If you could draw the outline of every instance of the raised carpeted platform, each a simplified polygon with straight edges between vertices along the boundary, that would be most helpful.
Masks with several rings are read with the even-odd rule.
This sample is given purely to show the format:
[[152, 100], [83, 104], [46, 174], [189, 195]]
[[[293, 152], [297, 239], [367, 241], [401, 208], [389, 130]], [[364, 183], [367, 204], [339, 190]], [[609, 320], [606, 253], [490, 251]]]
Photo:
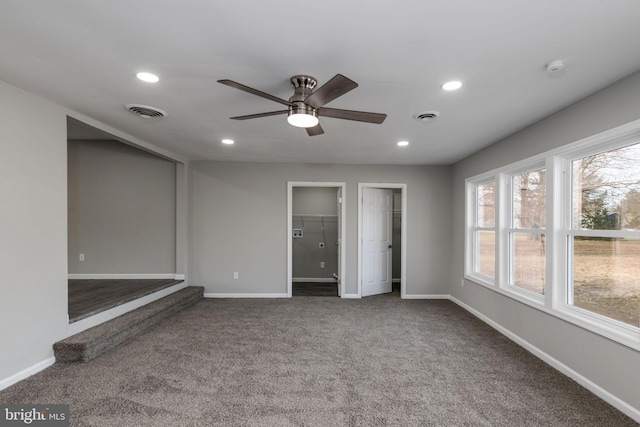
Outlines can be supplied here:
[[203, 299], [204, 287], [188, 287], [179, 291], [106, 322], [53, 344], [56, 362], [86, 362], [91, 360], [108, 350], [136, 335], [164, 319], [171, 316]]

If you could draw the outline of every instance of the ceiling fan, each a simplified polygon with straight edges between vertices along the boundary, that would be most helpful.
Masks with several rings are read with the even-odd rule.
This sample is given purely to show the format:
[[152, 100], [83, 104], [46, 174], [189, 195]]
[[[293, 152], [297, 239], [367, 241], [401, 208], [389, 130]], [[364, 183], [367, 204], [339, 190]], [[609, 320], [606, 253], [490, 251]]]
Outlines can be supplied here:
[[230, 119], [239, 120], [244, 120], [284, 114], [288, 114], [287, 121], [293, 126], [305, 128], [309, 136], [322, 135], [324, 132], [319, 122], [318, 116], [380, 124], [385, 120], [387, 114], [329, 108], [323, 106], [335, 99], [356, 88], [358, 84], [345, 76], [338, 74], [331, 79], [318, 89], [314, 91], [318, 81], [311, 76], [303, 75], [292, 76], [290, 80], [295, 92], [288, 101], [261, 91], [227, 79], [218, 80], [219, 83], [280, 103], [288, 107], [288, 109], [233, 117]]

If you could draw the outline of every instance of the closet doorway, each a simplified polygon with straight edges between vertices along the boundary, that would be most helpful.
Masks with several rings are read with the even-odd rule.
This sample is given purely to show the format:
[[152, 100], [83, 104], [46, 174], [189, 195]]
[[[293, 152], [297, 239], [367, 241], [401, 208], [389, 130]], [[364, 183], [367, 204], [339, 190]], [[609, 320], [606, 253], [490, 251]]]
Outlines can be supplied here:
[[407, 224], [406, 220], [407, 204], [407, 185], [403, 183], [358, 183], [358, 296], [363, 297], [399, 291], [401, 299], [406, 297], [406, 260]]
[[294, 286], [298, 295], [312, 295], [321, 294], [342, 296], [345, 292], [345, 254], [343, 238], [345, 231], [345, 206], [344, 202], [346, 184], [337, 182], [289, 182], [287, 199], [288, 243], [288, 261], [287, 288], [289, 297], [294, 295]]

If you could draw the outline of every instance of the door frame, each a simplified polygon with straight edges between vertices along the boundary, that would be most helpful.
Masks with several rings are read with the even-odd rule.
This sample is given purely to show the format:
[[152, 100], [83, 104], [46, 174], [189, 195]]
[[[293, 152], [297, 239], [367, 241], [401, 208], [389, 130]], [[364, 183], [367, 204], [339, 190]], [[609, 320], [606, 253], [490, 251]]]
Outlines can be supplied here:
[[364, 213], [363, 202], [363, 188], [392, 189], [401, 189], [401, 271], [401, 298], [406, 298], [406, 259], [407, 253], [406, 249], [407, 223], [407, 183], [358, 183], [358, 265], [357, 288], [357, 297], [362, 298], [363, 259], [363, 217]]
[[287, 291], [288, 297], [292, 297], [292, 260], [293, 244], [292, 239], [293, 217], [293, 187], [319, 187], [330, 188], [341, 189], [341, 194], [342, 200], [340, 212], [340, 230], [339, 234], [341, 238], [339, 242], [339, 254], [340, 271], [338, 272], [340, 280], [340, 296], [344, 297], [346, 288], [345, 283], [346, 261], [345, 241], [346, 229], [346, 182], [322, 182], [300, 181], [289, 181], [287, 184]]

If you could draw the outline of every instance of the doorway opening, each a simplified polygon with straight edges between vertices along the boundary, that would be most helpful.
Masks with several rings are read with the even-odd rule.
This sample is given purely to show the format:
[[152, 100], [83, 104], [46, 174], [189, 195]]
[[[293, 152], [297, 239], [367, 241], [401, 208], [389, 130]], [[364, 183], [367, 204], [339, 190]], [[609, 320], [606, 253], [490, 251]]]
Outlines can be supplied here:
[[406, 247], [407, 223], [406, 218], [407, 208], [407, 185], [403, 183], [359, 183], [358, 190], [358, 296], [363, 297], [399, 291], [400, 297], [405, 299], [406, 293]]
[[343, 203], [346, 184], [333, 182], [289, 182], [287, 199], [288, 243], [288, 261], [287, 288], [288, 296], [300, 295], [343, 296], [345, 291], [345, 255], [343, 239], [345, 222], [345, 204]]

